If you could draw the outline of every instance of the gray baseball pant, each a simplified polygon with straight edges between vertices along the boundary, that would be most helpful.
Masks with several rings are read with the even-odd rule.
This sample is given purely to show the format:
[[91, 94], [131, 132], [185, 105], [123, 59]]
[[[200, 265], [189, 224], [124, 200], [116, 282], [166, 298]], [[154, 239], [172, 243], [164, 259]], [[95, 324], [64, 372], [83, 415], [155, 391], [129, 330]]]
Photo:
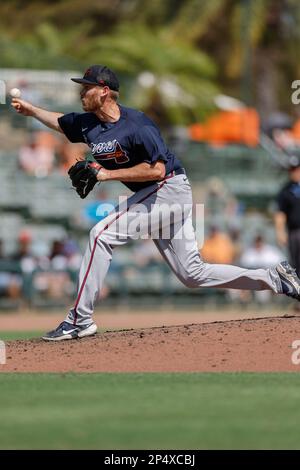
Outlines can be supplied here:
[[[129, 240], [150, 235], [165, 260], [182, 283], [188, 287], [194, 288], [203, 287], [212, 287], [253, 290], [271, 290], [277, 293], [281, 293], [281, 282], [275, 269], [243, 269], [239, 267], [228, 265], [209, 264], [202, 261], [198, 248], [192, 221], [192, 190], [186, 175], [179, 175], [154, 184], [135, 193], [100, 222], [94, 226], [90, 233], [89, 243], [82, 261], [79, 275], [78, 294], [75, 306], [70, 311], [66, 318], [67, 322], [80, 325], [88, 325], [91, 321], [95, 302], [102, 287], [111, 262], [113, 249], [117, 246], [125, 244]], [[174, 208], [170, 222], [169, 211], [170, 205]], [[160, 218], [159, 213], [164, 214]]]

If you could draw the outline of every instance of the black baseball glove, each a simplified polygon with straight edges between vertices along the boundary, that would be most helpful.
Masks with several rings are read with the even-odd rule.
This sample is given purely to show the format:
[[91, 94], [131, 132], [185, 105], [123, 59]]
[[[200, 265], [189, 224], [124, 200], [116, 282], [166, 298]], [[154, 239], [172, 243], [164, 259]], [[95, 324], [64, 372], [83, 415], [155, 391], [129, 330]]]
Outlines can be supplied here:
[[68, 171], [72, 184], [79, 196], [83, 199], [90, 193], [98, 181], [97, 179], [97, 175], [101, 167], [98, 163], [94, 162], [82, 161], [77, 161]]

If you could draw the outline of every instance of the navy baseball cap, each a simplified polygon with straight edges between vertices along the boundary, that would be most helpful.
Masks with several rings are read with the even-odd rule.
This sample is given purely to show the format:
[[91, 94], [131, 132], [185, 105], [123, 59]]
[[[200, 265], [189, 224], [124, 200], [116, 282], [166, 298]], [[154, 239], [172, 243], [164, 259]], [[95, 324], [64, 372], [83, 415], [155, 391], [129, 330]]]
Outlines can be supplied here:
[[119, 82], [117, 77], [114, 72], [107, 67], [102, 65], [91, 65], [85, 72], [83, 78], [71, 78], [71, 80], [77, 83], [84, 84], [104, 86], [108, 86], [112, 90], [119, 91]]

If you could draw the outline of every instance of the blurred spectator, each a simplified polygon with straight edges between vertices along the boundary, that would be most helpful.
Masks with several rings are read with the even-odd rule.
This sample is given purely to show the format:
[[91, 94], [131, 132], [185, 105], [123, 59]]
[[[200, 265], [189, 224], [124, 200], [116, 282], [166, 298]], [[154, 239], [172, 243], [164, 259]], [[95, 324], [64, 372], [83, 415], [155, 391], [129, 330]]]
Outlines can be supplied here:
[[33, 175], [37, 177], [45, 177], [52, 171], [54, 162], [54, 153], [53, 149], [45, 146], [40, 145], [36, 135], [32, 135], [30, 140], [28, 144], [20, 148], [19, 157], [19, 164], [22, 170], [28, 174]]
[[241, 231], [237, 228], [232, 227], [229, 231], [229, 236], [233, 245], [234, 252], [233, 257], [233, 264], [239, 264], [239, 262], [243, 249], [241, 241]]
[[48, 268], [43, 272], [37, 273], [34, 280], [34, 286], [39, 292], [53, 299], [61, 299], [72, 293], [73, 288], [72, 283], [68, 269], [68, 258], [64, 250], [64, 242], [60, 240], [54, 240], [50, 251]]
[[203, 260], [209, 263], [214, 264], [231, 264], [234, 262], [235, 254], [235, 248], [233, 243], [228, 235], [222, 232], [215, 226], [211, 226], [209, 236], [205, 241], [200, 253]]
[[87, 150], [87, 145], [80, 143], [70, 143], [67, 139], [63, 137], [57, 150], [57, 164], [59, 171], [65, 174], [72, 165], [78, 160], [84, 158]]
[[0, 240], [0, 297], [8, 297], [12, 299], [20, 298], [21, 292], [21, 286], [22, 284], [20, 276], [16, 274], [17, 268], [16, 264], [12, 263], [8, 257], [4, 255], [3, 248], [3, 242], [4, 241]]
[[35, 258], [32, 254], [31, 251], [32, 237], [30, 232], [26, 230], [22, 230], [19, 234], [18, 239], [18, 246], [16, 252], [12, 255], [11, 259], [19, 263], [22, 273], [32, 273], [37, 266], [37, 262]]
[[298, 276], [300, 276], [300, 159], [293, 157], [290, 159], [289, 172], [289, 180], [280, 191], [277, 200], [278, 208], [275, 214], [275, 221], [276, 233], [278, 244], [282, 247], [288, 246], [292, 266], [296, 268]]
[[135, 263], [137, 266], [142, 268], [163, 263], [163, 259], [152, 239], [143, 239], [134, 247], [133, 251]]
[[48, 130], [41, 130], [43, 131], [38, 131], [34, 133], [36, 143], [38, 147], [41, 147], [50, 149], [54, 153], [56, 148], [58, 145], [58, 141], [57, 137], [53, 133]]
[[[240, 266], [249, 269], [257, 269], [262, 268], [266, 269], [270, 267], [274, 266], [281, 262], [285, 257], [283, 253], [275, 246], [266, 243], [262, 235], [257, 235], [254, 240], [253, 245], [246, 249], [242, 255], [240, 259]], [[266, 290], [264, 291], [246, 292], [242, 294], [244, 299], [246, 299], [248, 295], [250, 301], [252, 297], [252, 294], [259, 303], [264, 303], [268, 302], [273, 294], [274, 293], [270, 291]]]
[[63, 248], [64, 250], [64, 245], [62, 241], [60, 240], [54, 240], [53, 242], [51, 251], [49, 256], [50, 264], [51, 268], [56, 271], [60, 271], [68, 269], [67, 268], [67, 258], [64, 253]]
[[76, 242], [68, 237], [66, 240], [54, 240], [51, 247], [48, 255], [44, 254], [40, 257], [33, 254], [34, 245], [31, 233], [27, 230], [23, 230], [19, 233], [18, 240], [18, 245], [15, 251], [10, 257], [4, 256], [1, 239], [0, 241], [0, 296], [12, 298], [21, 298], [21, 292], [25, 298], [30, 299], [33, 294], [34, 290], [39, 294], [50, 299], [65, 299], [74, 294], [77, 280], [77, 275], [80, 265], [82, 257]]
[[76, 242], [70, 238], [64, 241], [62, 251], [63, 255], [66, 256], [68, 269], [77, 273], [80, 267], [81, 263], [82, 256], [79, 250], [79, 248]]
[[270, 267], [274, 266], [281, 262], [285, 257], [283, 253], [275, 246], [266, 243], [262, 235], [257, 235], [254, 240], [253, 245], [246, 249], [242, 255], [240, 259], [240, 263], [242, 267], [249, 269], [255, 269], [262, 268], [266, 269]]
[[25, 298], [29, 298], [31, 296], [32, 282], [32, 277], [34, 272], [38, 266], [37, 261], [31, 250], [32, 244], [32, 237], [29, 231], [24, 229], [20, 231], [18, 238], [18, 245], [17, 249], [13, 255], [11, 256], [11, 260], [15, 262], [18, 267], [20, 273], [18, 276], [18, 281], [22, 287], [22, 293]]

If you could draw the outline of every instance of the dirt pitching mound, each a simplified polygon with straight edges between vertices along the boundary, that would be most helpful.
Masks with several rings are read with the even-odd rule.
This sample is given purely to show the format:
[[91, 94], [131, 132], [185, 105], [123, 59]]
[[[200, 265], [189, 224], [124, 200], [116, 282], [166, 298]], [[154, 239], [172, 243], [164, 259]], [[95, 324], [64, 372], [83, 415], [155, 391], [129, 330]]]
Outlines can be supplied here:
[[285, 316], [280, 317], [243, 320], [140, 329], [101, 333], [86, 339], [47, 343], [39, 339], [27, 341], [12, 341], [7, 343], [7, 363], [0, 366], [1, 372], [169, 372], [266, 371], [298, 371], [300, 367], [292, 363], [292, 344], [296, 339], [300, 340], [300, 317]]

